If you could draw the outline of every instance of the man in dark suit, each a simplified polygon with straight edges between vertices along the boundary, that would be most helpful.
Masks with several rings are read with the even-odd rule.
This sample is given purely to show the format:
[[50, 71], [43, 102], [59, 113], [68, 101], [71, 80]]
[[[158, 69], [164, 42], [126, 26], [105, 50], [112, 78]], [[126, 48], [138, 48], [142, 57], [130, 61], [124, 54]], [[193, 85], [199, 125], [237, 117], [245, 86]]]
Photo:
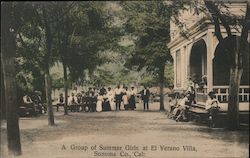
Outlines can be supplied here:
[[144, 103], [144, 110], [149, 110], [149, 103], [150, 91], [149, 90], [145, 85], [144, 88], [141, 93], [141, 96]]

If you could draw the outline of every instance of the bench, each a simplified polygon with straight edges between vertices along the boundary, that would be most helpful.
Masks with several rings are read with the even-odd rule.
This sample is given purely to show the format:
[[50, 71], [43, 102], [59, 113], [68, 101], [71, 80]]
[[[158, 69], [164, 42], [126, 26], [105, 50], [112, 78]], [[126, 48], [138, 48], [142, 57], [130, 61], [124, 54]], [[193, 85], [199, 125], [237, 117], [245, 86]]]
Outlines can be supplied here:
[[[204, 105], [198, 104], [192, 104], [190, 108], [189, 109], [189, 119], [192, 120], [194, 119], [199, 122], [207, 122], [209, 119], [209, 114], [207, 110], [206, 110]], [[223, 121], [226, 117], [227, 113], [223, 111], [219, 111], [218, 117], [221, 119], [218, 119], [218, 123], [223, 122], [225, 121]]]
[[204, 108], [206, 107], [202, 107], [202, 105], [194, 104], [190, 106], [189, 111], [189, 120], [193, 120], [194, 119], [200, 122], [206, 118], [208, 118], [208, 111]]
[[[207, 122], [208, 120], [208, 111], [206, 110], [204, 105], [198, 104], [192, 104], [189, 109], [189, 120], [193, 120], [194, 119], [198, 122]], [[224, 125], [226, 121], [227, 117], [227, 112], [225, 111], [219, 111], [218, 115], [217, 115], [219, 119], [217, 119], [216, 124], [220, 125]], [[249, 124], [249, 111], [241, 111], [239, 112], [240, 122], [243, 123]]]

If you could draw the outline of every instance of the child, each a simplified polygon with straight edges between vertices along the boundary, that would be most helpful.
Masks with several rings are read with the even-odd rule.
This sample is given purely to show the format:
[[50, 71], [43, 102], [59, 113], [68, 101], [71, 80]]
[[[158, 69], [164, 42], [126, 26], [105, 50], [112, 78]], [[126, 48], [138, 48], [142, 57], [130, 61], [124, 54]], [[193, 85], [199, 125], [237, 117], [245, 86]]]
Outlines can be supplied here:
[[126, 110], [130, 109], [129, 108], [128, 96], [126, 92], [124, 92], [124, 96], [123, 94], [122, 98], [124, 106], [125, 111]]

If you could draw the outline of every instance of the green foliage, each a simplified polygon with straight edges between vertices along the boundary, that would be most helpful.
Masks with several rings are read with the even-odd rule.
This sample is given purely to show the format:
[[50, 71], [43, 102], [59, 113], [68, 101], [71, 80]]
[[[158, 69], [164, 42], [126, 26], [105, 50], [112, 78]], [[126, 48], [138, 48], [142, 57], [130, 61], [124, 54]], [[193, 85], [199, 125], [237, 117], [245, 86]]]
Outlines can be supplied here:
[[[17, 61], [16, 66], [18, 71], [23, 72], [18, 74], [17, 79], [21, 89], [25, 91], [30, 90], [39, 90], [44, 91], [44, 68], [53, 66], [55, 62], [61, 62], [68, 67], [71, 82], [72, 81], [76, 81], [85, 75], [85, 70], [92, 72], [95, 70], [96, 66], [106, 62], [106, 59], [104, 53], [106, 49], [111, 49], [118, 46], [115, 41], [119, 34], [119, 30], [110, 25], [112, 18], [108, 13], [107, 2], [92, 2], [91, 1], [78, 3], [79, 2], [41, 2], [37, 3], [29, 2], [14, 2], [14, 15], [13, 25], [16, 31], [17, 37]], [[62, 79], [52, 77], [52, 83], [54, 88], [58, 88], [62, 87]], [[52, 51], [48, 54], [48, 41], [46, 44], [46, 38], [49, 36], [45, 32], [46, 27], [50, 29], [49, 35], [50, 35], [49, 43]], [[26, 74], [29, 74], [31, 79], [27, 79]]]
[[98, 87], [102, 86], [103, 85], [113, 85], [122, 84], [129, 85], [133, 83], [136, 83], [140, 74], [137, 72], [129, 70], [124, 67], [122, 63], [118, 63], [110, 62], [112, 63], [107, 63], [100, 66], [92, 73], [94, 74], [90, 74], [88, 82], [88, 84], [97, 86]]
[[[84, 2], [78, 3], [76, 1], [74, 5], [71, 9], [67, 15], [66, 13], [58, 25], [57, 34], [58, 34], [57, 39], [59, 55], [61, 61], [68, 67], [70, 71], [70, 75], [71, 79], [75, 81], [84, 76], [85, 70], [88, 70], [89, 72], [93, 72], [97, 65], [104, 63], [106, 58], [103, 58], [102, 53], [107, 49], [109, 49], [114, 42], [112, 42], [114, 34], [111, 33], [111, 28], [109, 24], [111, 19], [109, 18], [107, 9], [105, 6], [107, 2]], [[61, 15], [66, 10], [65, 6], [61, 6], [58, 11], [58, 15]]]
[[174, 87], [174, 73], [173, 64], [171, 63], [167, 63], [165, 66], [165, 70], [164, 74], [165, 80], [164, 79], [165, 83], [164, 81], [166, 87]]
[[[139, 83], [142, 85], [151, 86], [149, 87], [154, 86], [158, 86], [159, 81], [159, 77], [158, 74], [157, 74], [150, 72], [144, 72]], [[164, 81], [164, 85], [167, 87], [173, 87], [174, 81], [174, 76], [173, 67], [172, 63], [167, 63], [165, 66], [164, 79], [165, 77]]]
[[137, 65], [139, 70], [146, 66], [149, 71], [158, 71], [167, 61], [171, 61], [172, 59], [168, 49], [167, 50], [166, 43], [170, 40], [169, 33], [169, 25], [171, 13], [169, 10], [168, 5], [164, 4], [164, 2], [160, 1], [140, 1], [134, 2], [124, 2], [121, 4], [123, 8], [123, 13], [126, 17], [126, 22], [124, 22], [124, 28], [127, 33], [132, 33], [136, 38], [135, 43], [135, 47], [132, 51], [131, 57], [128, 61], [127, 66], [132, 65]]
[[60, 74], [54, 73], [52, 75], [51, 73], [52, 83], [52, 89], [60, 89], [64, 87], [64, 82], [63, 78], [58, 75]]
[[139, 83], [141, 85], [149, 86], [150, 87], [159, 85], [158, 84], [158, 77], [155, 75], [151, 73], [144, 73], [142, 76], [142, 78]]

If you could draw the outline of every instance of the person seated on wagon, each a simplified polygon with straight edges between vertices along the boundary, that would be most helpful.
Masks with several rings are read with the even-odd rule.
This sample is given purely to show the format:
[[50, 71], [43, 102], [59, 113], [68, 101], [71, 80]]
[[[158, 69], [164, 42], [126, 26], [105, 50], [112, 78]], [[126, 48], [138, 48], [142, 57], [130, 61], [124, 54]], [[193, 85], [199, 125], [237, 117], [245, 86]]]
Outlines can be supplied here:
[[30, 96], [32, 101], [34, 104], [36, 109], [39, 114], [45, 113], [44, 103], [43, 105], [41, 97], [41, 92], [39, 91], [35, 91], [35, 92], [30, 95], [32, 96]]
[[76, 111], [79, 112], [81, 110], [82, 106], [81, 107], [82, 103], [82, 93], [78, 92], [80, 93], [76, 93], [78, 94], [76, 96], [77, 100], [76, 104], [77, 102], [76, 107]]
[[23, 103], [27, 105], [33, 105], [33, 102], [31, 98], [28, 94], [27, 94], [23, 96]]

